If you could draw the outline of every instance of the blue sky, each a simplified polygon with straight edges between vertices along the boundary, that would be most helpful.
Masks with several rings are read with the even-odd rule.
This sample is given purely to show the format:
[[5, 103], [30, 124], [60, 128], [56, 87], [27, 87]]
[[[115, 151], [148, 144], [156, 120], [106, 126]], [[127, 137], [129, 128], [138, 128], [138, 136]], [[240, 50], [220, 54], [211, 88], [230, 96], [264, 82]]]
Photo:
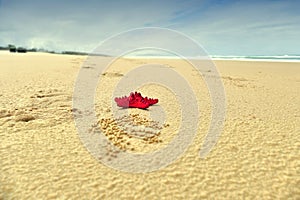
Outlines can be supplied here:
[[152, 1], [132, 0], [91, 1], [67, 0], [63, 1], [53, 0], [49, 1], [27, 0], [0, 0], [0, 45], [14, 44], [18, 46], [44, 48], [59, 51], [65, 50], [86, 51], [91, 51], [102, 41], [111, 36], [130, 29], [151, 26], [173, 29], [189, 36], [203, 46], [210, 55], [273, 55], [300, 54], [300, 1], [296, 0], [222, 0], [170, 0], [162, 1], [156, 0]]

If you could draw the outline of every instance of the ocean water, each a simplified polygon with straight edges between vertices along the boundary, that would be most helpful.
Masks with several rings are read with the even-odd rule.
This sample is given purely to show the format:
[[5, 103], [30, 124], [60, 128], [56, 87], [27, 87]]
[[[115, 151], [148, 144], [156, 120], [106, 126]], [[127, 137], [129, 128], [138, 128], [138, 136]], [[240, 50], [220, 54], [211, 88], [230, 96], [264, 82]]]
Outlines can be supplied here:
[[[194, 57], [190, 57], [186, 59], [203, 59], [208, 60], [206, 59], [219, 60], [230, 60], [249, 61], [260, 61], [279, 62], [300, 62], [300, 55], [284, 55], [266, 56], [262, 55], [248, 56], [238, 56], [230, 55], [232, 56], [216, 55], [208, 55], [210, 56]], [[144, 59], [149, 59], [153, 58], [158, 59], [182, 59], [182, 57], [178, 56], [164, 55], [144, 54], [142, 55], [127, 55], [123, 57], [127, 58]]]
[[233, 60], [250, 61], [266, 61], [283, 62], [300, 62], [300, 55], [284, 55], [266, 56], [261, 55], [249, 56], [229, 56], [215, 55], [211, 55], [213, 56], [209, 56], [214, 60]]

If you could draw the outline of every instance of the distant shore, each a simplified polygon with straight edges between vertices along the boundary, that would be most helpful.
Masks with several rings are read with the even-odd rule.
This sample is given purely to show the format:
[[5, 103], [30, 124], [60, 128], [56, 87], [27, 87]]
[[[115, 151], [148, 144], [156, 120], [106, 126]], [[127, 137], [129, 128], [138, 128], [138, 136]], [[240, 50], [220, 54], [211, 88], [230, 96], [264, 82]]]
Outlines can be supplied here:
[[[252, 61], [271, 62], [300, 62], [300, 56], [296, 55], [287, 55], [277, 56], [279, 55], [273, 56], [225, 56], [207, 55], [209, 56], [205, 56], [202, 58], [192, 57], [186, 59], [210, 59], [216, 61], [220, 60], [237, 61]], [[34, 52], [30, 51], [26, 53], [35, 53], [33, 54], [41, 53], [45, 53], [61, 55], [70, 55], [85, 56], [89, 56], [96, 55], [94, 56], [112, 57], [111, 55], [101, 54], [83, 52], [71, 51], [56, 52], [38, 51]], [[179, 57], [167, 56], [161, 56], [145, 55], [143, 56], [124, 56], [124, 58], [141, 59], [183, 59]], [[4, 53], [14, 54], [6, 50], [0, 50], [0, 54], [6, 54]], [[20, 53], [18, 54], [22, 54], [24, 53]]]

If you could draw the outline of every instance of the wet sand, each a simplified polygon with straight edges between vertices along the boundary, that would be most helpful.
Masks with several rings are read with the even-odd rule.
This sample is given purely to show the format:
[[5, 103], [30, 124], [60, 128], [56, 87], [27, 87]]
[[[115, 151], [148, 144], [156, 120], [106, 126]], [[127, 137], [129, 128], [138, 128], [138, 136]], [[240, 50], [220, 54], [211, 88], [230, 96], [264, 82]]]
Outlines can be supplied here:
[[[94, 199], [185, 199], [215, 198], [222, 199], [258, 198], [263, 199], [299, 199], [300, 145], [300, 106], [300, 63], [239, 61], [214, 61], [219, 71], [225, 88], [227, 108], [223, 131], [217, 144], [204, 160], [199, 157], [199, 151], [209, 127], [211, 110], [208, 90], [202, 78], [196, 75], [194, 71], [177, 60], [159, 60], [155, 61], [177, 70], [189, 80], [192, 88], [202, 92], [196, 94], [201, 117], [196, 138], [184, 154], [177, 160], [165, 168], [151, 173], [138, 174], [122, 172], [103, 165], [87, 151], [78, 136], [72, 113], [72, 98], [75, 81], [79, 71], [86, 57], [80, 56], [46, 54], [40, 53], [12, 54], [0, 52], [0, 168], [0, 199], [77, 199], [81, 198]], [[112, 91], [118, 81], [123, 78], [131, 66], [154, 62], [150, 60], [123, 59], [118, 61], [105, 73], [97, 88], [96, 111], [100, 127], [107, 127], [105, 133], [119, 147], [129, 151], [146, 152], [161, 148], [169, 142], [176, 133], [180, 122], [180, 109], [174, 95], [161, 87], [150, 86], [140, 88], [141, 92], [147, 96], [160, 98], [159, 105], [165, 108], [166, 118], [164, 126], [153, 128], [153, 133], [159, 129], [160, 135], [151, 140], [124, 136], [121, 141], [113, 128], [113, 123], [111, 103]], [[137, 124], [155, 127], [150, 119], [151, 108], [147, 110], [130, 109], [130, 113]], [[117, 155], [113, 153], [108, 155], [112, 160]], [[211, 76], [208, 71], [202, 76]], [[92, 66], [88, 70], [94, 70]], [[104, 95], [102, 91], [107, 91]]]

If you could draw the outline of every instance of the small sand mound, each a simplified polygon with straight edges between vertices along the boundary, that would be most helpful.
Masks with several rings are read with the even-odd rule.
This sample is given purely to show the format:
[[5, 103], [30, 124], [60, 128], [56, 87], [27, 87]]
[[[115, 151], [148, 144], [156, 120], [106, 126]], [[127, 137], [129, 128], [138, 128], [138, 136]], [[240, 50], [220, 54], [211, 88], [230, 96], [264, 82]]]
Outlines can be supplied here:
[[0, 118], [3, 118], [12, 116], [12, 113], [10, 111], [6, 110], [0, 110]]
[[27, 114], [21, 114], [23, 115], [16, 116], [16, 117], [15, 121], [18, 122], [28, 122], [36, 119], [35, 118], [35, 117], [31, 115]]

